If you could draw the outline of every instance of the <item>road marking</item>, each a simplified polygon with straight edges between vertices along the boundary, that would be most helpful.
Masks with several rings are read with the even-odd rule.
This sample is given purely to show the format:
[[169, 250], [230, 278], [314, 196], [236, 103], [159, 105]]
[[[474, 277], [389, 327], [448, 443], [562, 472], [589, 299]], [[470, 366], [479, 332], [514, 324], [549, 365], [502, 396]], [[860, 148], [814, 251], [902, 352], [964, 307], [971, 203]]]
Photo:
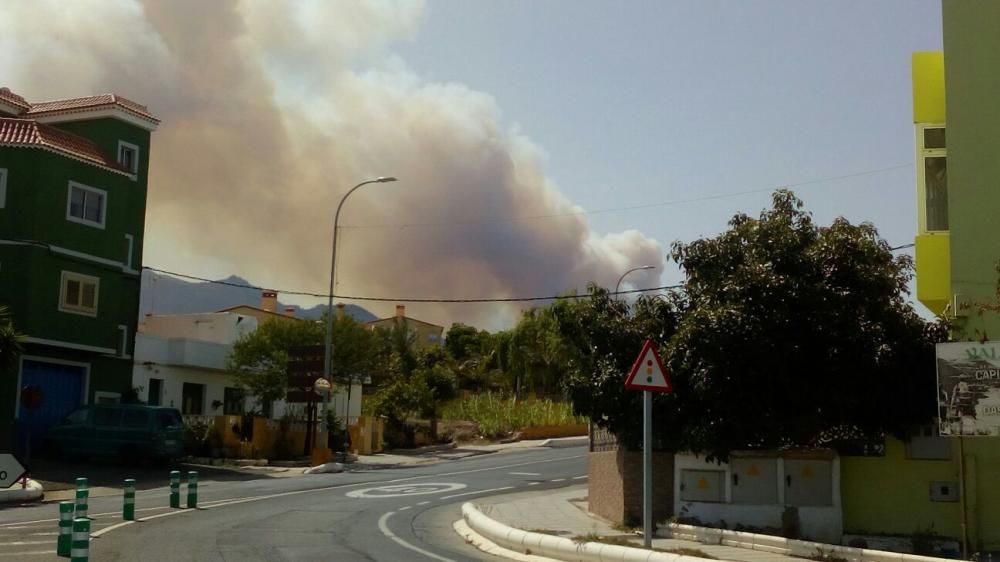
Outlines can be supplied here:
[[387, 524], [388, 519], [396, 512], [387, 512], [381, 516], [378, 522], [378, 527], [383, 534], [401, 546], [419, 553], [427, 557], [443, 562], [456, 562], [454, 560], [440, 556], [411, 544], [392, 533]]
[[43, 555], [51, 555], [56, 554], [56, 551], [32, 551], [30, 552], [22, 552], [12, 553], [0, 552], [0, 557], [12, 556], [16, 556]]
[[566, 480], [566, 478], [560, 478], [556, 479], [552, 479], [551, 482], [562, 482]]
[[[389, 484], [427, 478], [433, 478], [507, 469], [523, 466], [565, 461], [584, 457], [587, 455], [574, 455], [565, 457], [505, 465], [462, 471], [456, 471], [448, 473], [415, 476], [379, 481], [361, 482], [300, 490], [226, 500], [214, 500], [210, 502], [204, 502], [203, 505], [210, 503], [215, 505], [207, 505], [201, 509], [210, 509], [243, 503], [310, 493], [321, 492], [350, 487], [369, 485], [375, 483]], [[7, 524], [0, 524], [0, 528], [21, 525], [58, 521], [58, 518], [24, 522], [15, 522]], [[197, 511], [193, 510], [182, 509], [144, 518], [143, 521], [176, 514]], [[91, 534], [93, 536], [108, 532], [110, 527]], [[111, 527], [118, 528], [126, 525], [118, 524]], [[528, 482], [529, 486], [539, 484], [536, 482]], [[150, 509], [169, 509], [167, 508], [146, 508]]]
[[541, 474], [542, 473], [526, 472], [511, 472], [508, 474], [513, 475], [534, 476], [540, 476]]
[[576, 480], [586, 479], [589, 477], [586, 475], [581, 476], [574, 477], [571, 479]]
[[432, 502], [428, 501], [420, 501], [422, 502], [418, 502], [417, 505], [426, 505]]
[[398, 511], [405, 511], [411, 509], [411, 506], [406, 506], [399, 508]]
[[457, 483], [420, 483], [416, 484], [406, 484], [375, 487], [351, 491], [345, 495], [352, 498], [367, 498], [374, 499], [418, 495], [452, 492], [460, 489], [467, 488], [467, 484]]
[[10, 542], [0, 543], [6, 546], [17, 546], [34, 545], [47, 544], [51, 544], [51, 541], [16, 541]]
[[442, 500], [454, 498], [485, 493], [506, 490], [515, 488], [512, 486], [505, 486], [507, 487], [502, 487], [468, 492], [446, 496], [439, 498]]

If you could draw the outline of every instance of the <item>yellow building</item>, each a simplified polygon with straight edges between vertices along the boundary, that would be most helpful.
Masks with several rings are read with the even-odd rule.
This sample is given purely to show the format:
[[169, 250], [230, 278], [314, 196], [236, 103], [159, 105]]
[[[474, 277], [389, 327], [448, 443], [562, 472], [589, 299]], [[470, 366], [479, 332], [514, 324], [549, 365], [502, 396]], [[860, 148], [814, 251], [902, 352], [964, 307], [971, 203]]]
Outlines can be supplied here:
[[418, 350], [442, 344], [444, 327], [405, 316], [405, 305], [397, 305], [395, 316], [368, 322], [363, 326], [371, 330], [382, 329], [390, 330], [398, 326], [404, 326], [414, 333], [415, 339], [415, 345]]
[[302, 320], [294, 317], [294, 308], [290, 307], [286, 307], [284, 313], [277, 312], [278, 303], [277, 296], [277, 292], [265, 289], [262, 293], [260, 308], [249, 305], [241, 305], [225, 308], [216, 312], [229, 312], [245, 316], [251, 316], [257, 319], [260, 324], [267, 320], [276, 319], [286, 320], [291, 319]]

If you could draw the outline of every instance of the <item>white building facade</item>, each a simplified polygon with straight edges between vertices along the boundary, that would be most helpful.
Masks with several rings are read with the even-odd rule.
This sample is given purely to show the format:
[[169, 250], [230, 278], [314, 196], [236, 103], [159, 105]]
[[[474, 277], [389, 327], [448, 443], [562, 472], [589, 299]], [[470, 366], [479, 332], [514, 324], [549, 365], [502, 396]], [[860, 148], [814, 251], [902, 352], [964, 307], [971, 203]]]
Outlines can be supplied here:
[[[140, 399], [151, 405], [159, 405], [177, 408], [185, 416], [241, 415], [256, 404], [253, 397], [247, 396], [226, 368], [227, 359], [236, 341], [257, 329], [259, 320], [252, 316], [229, 312], [145, 316], [136, 335], [132, 386], [137, 388]], [[332, 405], [341, 418], [348, 410], [348, 392], [345, 386], [332, 396]], [[360, 416], [362, 391], [360, 385], [354, 385], [350, 392], [349, 417]], [[270, 417], [278, 419], [295, 409], [295, 405], [287, 405], [281, 400], [271, 406]]]

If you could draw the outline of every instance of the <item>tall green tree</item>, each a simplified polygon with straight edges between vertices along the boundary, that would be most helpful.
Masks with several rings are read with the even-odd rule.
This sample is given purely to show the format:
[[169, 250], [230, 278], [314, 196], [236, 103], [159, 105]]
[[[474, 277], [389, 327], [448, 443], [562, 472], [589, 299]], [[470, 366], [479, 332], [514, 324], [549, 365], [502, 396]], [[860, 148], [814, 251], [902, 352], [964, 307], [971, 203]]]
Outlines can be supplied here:
[[905, 298], [913, 264], [908, 256], [895, 254], [870, 223], [855, 225], [840, 217], [829, 226], [817, 226], [792, 192], [776, 191], [772, 207], [754, 218], [741, 214], [730, 220], [729, 229], [716, 237], [674, 244], [670, 256], [684, 271], [682, 319], [668, 346], [668, 364], [678, 386], [678, 394], [667, 401], [687, 413], [683, 446], [724, 460], [735, 449], [805, 447], [821, 445], [842, 436], [877, 438], [884, 433], [903, 435], [913, 425], [930, 421], [934, 413], [934, 344], [943, 338], [944, 330], [921, 319]]
[[[320, 322], [273, 319], [264, 322], [254, 331], [244, 336], [235, 343], [228, 359], [228, 368], [239, 384], [262, 403], [284, 398], [287, 391], [287, 373], [288, 349], [295, 346], [312, 345], [322, 345], [325, 337], [325, 320]], [[350, 377], [369, 376], [375, 371], [378, 364], [378, 345], [373, 333], [361, 326], [353, 319], [347, 316], [335, 319], [332, 337], [334, 346], [330, 378], [345, 385]]]

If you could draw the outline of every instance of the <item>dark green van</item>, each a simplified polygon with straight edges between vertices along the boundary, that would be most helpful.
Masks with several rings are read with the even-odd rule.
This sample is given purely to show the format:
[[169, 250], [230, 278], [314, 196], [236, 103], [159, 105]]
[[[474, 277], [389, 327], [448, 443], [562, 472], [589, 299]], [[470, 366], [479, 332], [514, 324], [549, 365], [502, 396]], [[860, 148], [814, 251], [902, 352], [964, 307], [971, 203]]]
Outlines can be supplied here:
[[183, 449], [184, 427], [180, 412], [172, 408], [125, 404], [97, 404], [80, 408], [70, 414], [59, 424], [49, 429], [45, 439], [48, 449], [55, 455], [77, 459], [118, 456], [128, 460], [148, 459], [161, 462], [180, 457]]

